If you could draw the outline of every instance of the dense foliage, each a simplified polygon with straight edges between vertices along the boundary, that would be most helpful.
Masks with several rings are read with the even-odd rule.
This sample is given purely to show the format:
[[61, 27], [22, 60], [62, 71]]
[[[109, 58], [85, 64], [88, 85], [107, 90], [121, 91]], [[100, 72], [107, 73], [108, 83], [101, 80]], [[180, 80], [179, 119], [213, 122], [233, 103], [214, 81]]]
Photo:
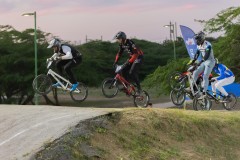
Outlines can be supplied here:
[[[33, 35], [34, 29], [28, 29], [22, 32], [17, 31], [13, 27], [9, 26], [0, 26], [0, 53], [1, 57], [0, 62], [0, 103], [13, 103], [24, 104], [29, 103], [32, 99], [34, 94], [31, 87], [32, 81], [34, 77], [34, 40]], [[39, 56], [43, 52], [45, 52], [45, 47], [42, 47], [46, 44], [45, 37], [48, 35], [38, 30], [38, 43], [42, 45], [38, 45]], [[19, 97], [17, 102], [12, 102], [12, 97]], [[39, 59], [39, 63], [41, 63], [42, 59]]]
[[221, 62], [228, 66], [235, 74], [237, 78], [237, 81], [239, 81], [240, 73], [240, 63], [239, 65], [240, 57], [240, 7], [231, 7], [229, 8], [224, 10], [220, 12], [213, 18], [209, 20], [205, 23], [205, 30], [211, 33], [214, 32], [222, 31], [225, 33], [223, 37], [219, 37], [217, 41], [213, 43], [214, 47], [215, 55], [220, 61]]

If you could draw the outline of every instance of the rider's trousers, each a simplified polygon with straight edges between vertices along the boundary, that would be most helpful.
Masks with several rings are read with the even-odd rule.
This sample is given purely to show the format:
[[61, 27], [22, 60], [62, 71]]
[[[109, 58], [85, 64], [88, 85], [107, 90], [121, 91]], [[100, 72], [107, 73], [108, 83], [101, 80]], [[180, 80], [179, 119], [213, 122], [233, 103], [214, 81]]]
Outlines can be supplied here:
[[63, 68], [66, 73], [69, 79], [72, 84], [76, 84], [77, 82], [77, 81], [72, 71], [72, 68], [76, 67], [77, 65], [81, 63], [82, 60], [81, 57], [79, 57], [75, 59], [61, 60], [56, 62], [56, 67], [58, 71], [58, 72], [62, 77], [63, 75], [63, 70], [62, 70]]
[[206, 92], [209, 84], [209, 75], [211, 74], [212, 70], [213, 69], [215, 65], [215, 61], [208, 60], [202, 63], [201, 64], [193, 73], [193, 76], [195, 83], [197, 79], [199, 75], [199, 74], [203, 72], [203, 82], [202, 84], [203, 92]]
[[214, 81], [211, 86], [212, 86], [212, 91], [215, 92], [216, 92], [216, 89], [218, 89], [223, 95], [228, 96], [228, 94], [224, 88], [222, 87], [228, 85], [234, 82], [235, 81], [235, 77], [233, 76], [219, 80]]

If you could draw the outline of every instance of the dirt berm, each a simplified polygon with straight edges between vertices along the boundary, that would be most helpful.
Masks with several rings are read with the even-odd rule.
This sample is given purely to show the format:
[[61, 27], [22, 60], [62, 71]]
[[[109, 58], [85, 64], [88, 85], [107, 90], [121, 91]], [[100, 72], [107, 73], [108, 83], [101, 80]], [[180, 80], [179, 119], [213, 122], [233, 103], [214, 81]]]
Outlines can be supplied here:
[[147, 109], [126, 109], [120, 112], [117, 112], [80, 122], [76, 127], [72, 129], [66, 134], [60, 138], [43, 146], [42, 150], [30, 159], [39, 160], [79, 160], [83, 159], [118, 160], [166, 160], [170, 159], [179, 160], [203, 160], [207, 159], [216, 160], [240, 160], [240, 133], [240, 111], [194, 111], [174, 109], [157, 109], [149, 108]]

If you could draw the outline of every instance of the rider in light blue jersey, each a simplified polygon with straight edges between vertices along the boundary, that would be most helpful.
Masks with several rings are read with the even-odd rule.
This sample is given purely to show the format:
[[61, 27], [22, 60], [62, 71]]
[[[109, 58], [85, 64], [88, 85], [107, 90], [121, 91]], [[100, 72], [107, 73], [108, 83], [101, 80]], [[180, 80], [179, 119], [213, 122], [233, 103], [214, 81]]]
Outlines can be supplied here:
[[200, 55], [202, 59], [199, 64], [199, 67], [193, 72], [193, 76], [195, 83], [197, 79], [199, 74], [203, 72], [203, 82], [202, 84], [203, 92], [202, 96], [199, 97], [199, 99], [202, 99], [206, 94], [209, 82], [209, 75], [211, 74], [212, 70], [215, 65], [215, 61], [213, 53], [213, 51], [211, 43], [205, 40], [205, 33], [201, 31], [195, 35], [195, 39], [197, 44], [197, 51], [195, 55], [193, 60], [191, 60], [189, 64], [193, 64], [198, 58]]

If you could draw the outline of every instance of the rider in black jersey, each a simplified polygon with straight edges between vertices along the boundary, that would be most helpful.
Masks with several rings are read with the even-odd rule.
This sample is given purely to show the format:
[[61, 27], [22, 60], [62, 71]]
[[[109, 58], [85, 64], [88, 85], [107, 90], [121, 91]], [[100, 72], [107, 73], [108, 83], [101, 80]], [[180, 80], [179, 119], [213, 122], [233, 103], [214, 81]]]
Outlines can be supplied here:
[[119, 44], [119, 50], [117, 54], [115, 59], [114, 66], [116, 65], [119, 59], [125, 50], [129, 54], [129, 58], [125, 64], [126, 66], [123, 70], [123, 75], [127, 80], [130, 75], [130, 78], [135, 82], [137, 87], [137, 92], [135, 93], [139, 95], [141, 91], [141, 88], [138, 74], [139, 74], [140, 67], [142, 63], [143, 59], [143, 52], [138, 48], [136, 46], [132, 40], [128, 39], [127, 38], [126, 34], [124, 32], [120, 31], [115, 35], [113, 39], [116, 39]]

